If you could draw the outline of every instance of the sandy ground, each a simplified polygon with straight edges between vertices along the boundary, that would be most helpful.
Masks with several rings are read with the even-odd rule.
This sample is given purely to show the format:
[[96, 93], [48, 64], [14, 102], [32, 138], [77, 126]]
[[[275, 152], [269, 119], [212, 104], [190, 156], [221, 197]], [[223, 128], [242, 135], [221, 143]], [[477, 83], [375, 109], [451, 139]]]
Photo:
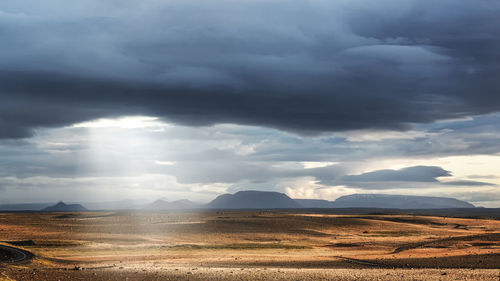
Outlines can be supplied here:
[[[4, 245], [8, 245], [29, 251], [35, 255], [33, 259], [18, 263], [0, 263], [0, 280], [94, 280], [499, 280], [500, 256], [500, 220], [403, 215], [330, 215], [272, 212], [204, 212], [196, 213], [106, 212], [90, 213], [0, 213], [0, 239]], [[0, 259], [9, 255], [0, 251]]]

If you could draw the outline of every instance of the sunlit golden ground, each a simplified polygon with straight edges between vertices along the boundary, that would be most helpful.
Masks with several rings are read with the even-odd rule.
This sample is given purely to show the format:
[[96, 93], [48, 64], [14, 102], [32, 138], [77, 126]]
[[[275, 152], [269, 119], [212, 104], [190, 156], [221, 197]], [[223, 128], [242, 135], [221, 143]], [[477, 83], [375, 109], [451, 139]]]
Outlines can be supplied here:
[[[210, 212], [188, 213], [114, 212], [90, 212], [86, 213], [0, 213], [0, 240], [9, 245], [30, 251], [36, 256], [32, 261], [3, 265], [1, 278], [16, 280], [86, 280], [90, 279], [117, 280], [163, 280], [168, 279], [211, 280], [228, 279], [261, 280], [287, 279], [306, 280], [330, 279], [347, 280], [466, 280], [498, 280], [500, 263], [500, 221], [494, 220], [401, 215], [332, 215], [268, 212]], [[76, 266], [84, 270], [72, 270]]]

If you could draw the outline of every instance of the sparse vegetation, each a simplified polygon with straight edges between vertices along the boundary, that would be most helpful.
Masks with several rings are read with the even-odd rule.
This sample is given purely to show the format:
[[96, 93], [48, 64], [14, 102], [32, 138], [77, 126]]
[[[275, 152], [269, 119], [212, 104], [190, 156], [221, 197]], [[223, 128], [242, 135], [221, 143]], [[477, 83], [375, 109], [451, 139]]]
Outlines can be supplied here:
[[[31, 263], [21, 265], [8, 265], [3, 272], [12, 280], [49, 280], [88, 279], [121, 280], [125, 278], [140, 280], [173, 279], [182, 280], [217, 280], [245, 279], [258, 280], [289, 279], [312, 280], [330, 279], [343, 280], [370, 280], [374, 279], [393, 280], [407, 279], [411, 276], [422, 279], [459, 279], [490, 280], [500, 260], [500, 221], [484, 219], [444, 218], [440, 217], [372, 214], [368, 216], [284, 213], [286, 212], [229, 212], [172, 213], [131, 212], [103, 213], [98, 212], [51, 214], [0, 213], [0, 236], [6, 242], [34, 253], [36, 257]], [[465, 272], [465, 267], [483, 269]], [[418, 274], [407, 268], [422, 268]], [[436, 267], [446, 268], [446, 275]], [[7, 256], [0, 253], [0, 258], [6, 260]]]

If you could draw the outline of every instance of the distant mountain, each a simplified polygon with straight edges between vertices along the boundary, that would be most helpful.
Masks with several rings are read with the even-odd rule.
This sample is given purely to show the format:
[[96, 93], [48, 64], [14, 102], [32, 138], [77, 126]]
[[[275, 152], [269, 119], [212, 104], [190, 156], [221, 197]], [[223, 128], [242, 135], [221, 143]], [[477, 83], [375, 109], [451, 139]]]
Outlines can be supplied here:
[[92, 210], [126, 210], [143, 209], [145, 205], [146, 205], [150, 202], [146, 200], [120, 200], [119, 201], [115, 201], [93, 202], [84, 202], [83, 204], [87, 209]]
[[[92, 210], [130, 210], [134, 209], [153, 210], [184, 210], [201, 208], [218, 209], [286, 209], [315, 208], [327, 209], [340, 208], [371, 208], [394, 209], [448, 209], [475, 208], [475, 206], [467, 202], [451, 198], [422, 196], [375, 194], [356, 194], [339, 197], [336, 201], [331, 201], [316, 199], [293, 199], [282, 193], [276, 192], [254, 191], [241, 191], [234, 194], [224, 194], [219, 196], [209, 203], [205, 205], [201, 205], [185, 199], [170, 202], [166, 200], [161, 199], [149, 204], [141, 200], [131, 200], [113, 201], [93, 203], [85, 203], [85, 206]], [[85, 211], [88, 209], [79, 204], [67, 204], [60, 202], [55, 205], [48, 203], [18, 204], [8, 204], [0, 205], [0, 211], [42, 211], [49, 212], [72, 211]]]
[[224, 194], [217, 197], [207, 205], [208, 208], [217, 209], [286, 209], [303, 208], [303, 206], [283, 193], [275, 192], [253, 191], [241, 191], [234, 194]]
[[424, 209], [469, 208], [475, 208], [472, 204], [452, 198], [437, 197], [419, 196], [396, 195], [376, 194], [356, 194], [339, 197], [336, 201], [331, 201], [315, 199], [292, 199], [283, 193], [258, 191], [241, 191], [234, 194], [227, 194], [221, 195], [205, 206], [214, 209], [284, 209], [307, 208], [373, 208], [396, 209]]
[[475, 206], [469, 203], [452, 198], [420, 196], [394, 195], [378, 194], [354, 194], [340, 197], [332, 203], [332, 208], [371, 208], [404, 209], [433, 209], [456, 208], [474, 208]]
[[325, 200], [315, 199], [293, 199], [305, 208], [333, 208], [334, 206], [334, 202]]
[[45, 208], [51, 205], [50, 203], [25, 203], [23, 204], [6, 204], [0, 205], [0, 211], [37, 211], [41, 209]]
[[199, 205], [191, 201], [186, 199], [169, 202], [165, 200], [160, 199], [158, 200], [157, 200], [151, 204], [145, 207], [145, 209], [154, 210], [175, 210], [192, 209], [197, 208], [200, 206]]
[[48, 212], [57, 212], [76, 211], [87, 211], [87, 209], [81, 205], [79, 204], [65, 204], [64, 202], [60, 201], [60, 202], [56, 204], [42, 209], [41, 211]]

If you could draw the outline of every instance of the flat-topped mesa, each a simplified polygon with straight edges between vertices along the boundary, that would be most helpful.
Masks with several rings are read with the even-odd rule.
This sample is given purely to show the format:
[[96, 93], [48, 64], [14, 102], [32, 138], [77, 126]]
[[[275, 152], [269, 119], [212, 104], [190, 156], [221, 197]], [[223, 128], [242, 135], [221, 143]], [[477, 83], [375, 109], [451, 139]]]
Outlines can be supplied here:
[[467, 202], [452, 198], [423, 196], [398, 195], [378, 194], [354, 194], [340, 197], [332, 203], [334, 208], [383, 208], [406, 209], [434, 209], [457, 208], [474, 208], [475, 206]]
[[234, 194], [224, 194], [219, 196], [207, 205], [208, 208], [219, 209], [287, 209], [304, 208], [301, 204], [292, 199], [285, 194], [277, 192], [273, 192], [255, 191], [252, 190], [248, 191], [240, 191]]

